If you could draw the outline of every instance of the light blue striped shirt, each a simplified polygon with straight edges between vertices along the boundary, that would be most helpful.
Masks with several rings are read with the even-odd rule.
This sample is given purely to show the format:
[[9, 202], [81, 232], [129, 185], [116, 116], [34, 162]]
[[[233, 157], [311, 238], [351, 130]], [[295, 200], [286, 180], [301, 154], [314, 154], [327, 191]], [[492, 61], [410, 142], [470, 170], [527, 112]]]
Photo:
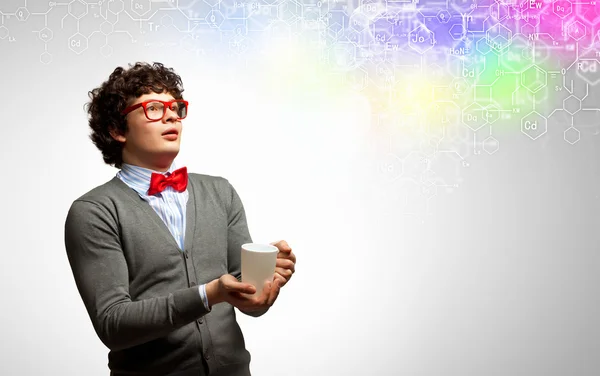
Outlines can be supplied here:
[[[178, 192], [172, 186], [167, 186], [165, 190], [155, 195], [148, 195], [147, 193], [150, 185], [150, 181], [152, 173], [157, 173], [169, 176], [172, 172], [178, 168], [174, 161], [169, 169], [165, 173], [129, 164], [123, 163], [121, 170], [115, 175], [131, 188], [138, 193], [138, 195], [150, 205], [164, 222], [182, 251], [184, 247], [184, 239], [186, 227], [186, 211], [189, 194], [187, 188], [182, 192]], [[199, 292], [206, 309], [210, 310], [206, 294], [206, 285], [204, 284], [199, 286]]]

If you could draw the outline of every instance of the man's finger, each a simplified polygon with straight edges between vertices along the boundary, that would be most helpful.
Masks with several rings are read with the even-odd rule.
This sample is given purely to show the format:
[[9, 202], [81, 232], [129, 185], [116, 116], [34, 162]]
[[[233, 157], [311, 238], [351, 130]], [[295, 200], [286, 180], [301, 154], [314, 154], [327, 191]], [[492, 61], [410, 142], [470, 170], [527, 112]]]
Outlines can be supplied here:
[[229, 294], [230, 298], [234, 299], [233, 305], [239, 308], [251, 305], [254, 299], [253, 297], [237, 292], [230, 292]]
[[280, 240], [269, 244], [276, 246], [279, 250], [279, 251], [288, 253], [292, 251], [291, 247], [288, 244], [285, 240]]
[[292, 270], [284, 268], [280, 268], [278, 267], [274, 270], [282, 276], [287, 280], [289, 280], [292, 276], [293, 273]]
[[267, 303], [269, 307], [273, 305], [279, 294], [280, 289], [279, 282], [278, 280], [277, 280], [273, 282], [273, 286], [269, 295], [269, 298]]
[[270, 294], [273, 287], [273, 282], [267, 281], [265, 281], [262, 292], [259, 298], [258, 297], [259, 304], [264, 305], [268, 300]]
[[226, 285], [227, 290], [231, 292], [236, 292], [249, 294], [253, 294], [256, 292], [256, 288], [252, 285], [251, 284], [238, 282], [236, 282]]
[[294, 271], [295, 267], [295, 265], [291, 260], [287, 259], [277, 259], [276, 262], [276, 267], [284, 268], [285, 269], [289, 269], [293, 271]]
[[278, 252], [277, 257], [277, 259], [286, 259], [291, 261], [294, 263], [296, 263], [296, 255], [292, 252], [290, 251], [289, 253], [283, 252]]
[[289, 269], [279, 268], [275, 268], [275, 272], [277, 273], [281, 276], [286, 279], [286, 282], [289, 278], [290, 275], [291, 277], [291, 271], [290, 273]]
[[275, 272], [274, 279], [275, 281], [276, 279], [279, 283], [279, 286], [282, 287], [287, 283], [287, 279], [283, 276], [277, 272]]

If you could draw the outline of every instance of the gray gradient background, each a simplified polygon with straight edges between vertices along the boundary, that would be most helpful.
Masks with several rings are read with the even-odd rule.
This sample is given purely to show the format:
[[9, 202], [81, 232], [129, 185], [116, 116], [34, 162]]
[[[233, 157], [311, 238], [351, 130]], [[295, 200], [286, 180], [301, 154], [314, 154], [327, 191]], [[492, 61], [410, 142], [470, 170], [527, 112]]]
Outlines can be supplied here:
[[44, 47], [31, 31], [40, 29], [34, 25], [13, 23], [10, 30], [16, 41], [0, 40], [1, 153], [5, 168], [0, 191], [3, 198], [3, 259], [0, 265], [1, 324], [0, 375], [108, 375], [107, 351], [95, 334], [75, 286], [63, 246], [64, 217], [73, 199], [113, 177], [117, 170], [105, 164], [90, 140], [83, 106], [89, 90], [101, 84], [115, 67], [136, 61], [161, 61], [182, 75], [191, 113], [185, 124], [179, 161], [193, 171], [227, 177], [242, 196], [254, 241], [288, 240], [298, 257], [297, 273], [268, 314], [258, 319], [238, 316], [253, 358], [251, 365], [254, 375], [559, 376], [592, 376], [600, 374], [600, 255], [600, 198], [599, 136], [583, 131], [581, 140], [573, 146], [563, 141], [564, 123], [550, 121], [548, 133], [535, 142], [517, 131], [498, 135], [501, 147], [497, 153], [469, 158], [469, 168], [459, 168], [460, 187], [429, 198], [425, 215], [410, 215], [423, 210], [410, 185], [390, 183], [378, 171], [381, 158], [365, 135], [372, 126], [367, 107], [355, 97], [321, 99], [318, 106], [274, 106], [267, 96], [251, 99], [257, 81], [227, 80], [227, 66], [216, 60], [198, 59], [181, 48], [149, 49], [115, 37], [112, 56], [102, 57], [98, 46], [78, 56], [67, 48], [68, 31], [56, 30], [52, 64], [41, 64], [38, 58]]

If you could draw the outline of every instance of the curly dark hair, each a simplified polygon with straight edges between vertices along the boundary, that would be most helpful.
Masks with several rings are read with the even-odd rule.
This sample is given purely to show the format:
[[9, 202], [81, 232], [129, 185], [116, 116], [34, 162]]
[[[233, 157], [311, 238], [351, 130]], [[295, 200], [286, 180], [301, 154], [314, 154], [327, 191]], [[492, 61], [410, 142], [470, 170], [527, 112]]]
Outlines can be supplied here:
[[92, 131], [89, 137], [102, 154], [105, 163], [120, 169], [123, 163], [122, 154], [123, 144], [116, 140], [110, 135], [111, 130], [123, 136], [127, 131], [127, 122], [121, 111], [142, 95], [152, 92], [159, 93], [167, 92], [177, 99], [182, 99], [183, 87], [181, 77], [171, 68], [167, 68], [162, 64], [155, 61], [152, 65], [142, 62], [138, 62], [133, 65], [129, 64], [129, 70], [118, 66], [100, 87], [94, 89], [88, 93], [90, 100], [84, 107], [89, 115], [89, 125]]

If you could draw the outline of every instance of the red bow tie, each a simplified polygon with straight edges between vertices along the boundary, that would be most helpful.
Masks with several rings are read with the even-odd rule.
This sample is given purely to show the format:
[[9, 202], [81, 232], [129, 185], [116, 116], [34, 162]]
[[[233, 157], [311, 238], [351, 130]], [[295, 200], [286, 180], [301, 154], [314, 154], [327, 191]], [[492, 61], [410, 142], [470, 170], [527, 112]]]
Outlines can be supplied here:
[[168, 177], [162, 174], [152, 173], [151, 177], [150, 186], [148, 191], [148, 195], [153, 195], [157, 193], [161, 192], [168, 186], [172, 186], [176, 190], [180, 192], [184, 191], [186, 189], [188, 181], [187, 168], [183, 167], [173, 171]]

